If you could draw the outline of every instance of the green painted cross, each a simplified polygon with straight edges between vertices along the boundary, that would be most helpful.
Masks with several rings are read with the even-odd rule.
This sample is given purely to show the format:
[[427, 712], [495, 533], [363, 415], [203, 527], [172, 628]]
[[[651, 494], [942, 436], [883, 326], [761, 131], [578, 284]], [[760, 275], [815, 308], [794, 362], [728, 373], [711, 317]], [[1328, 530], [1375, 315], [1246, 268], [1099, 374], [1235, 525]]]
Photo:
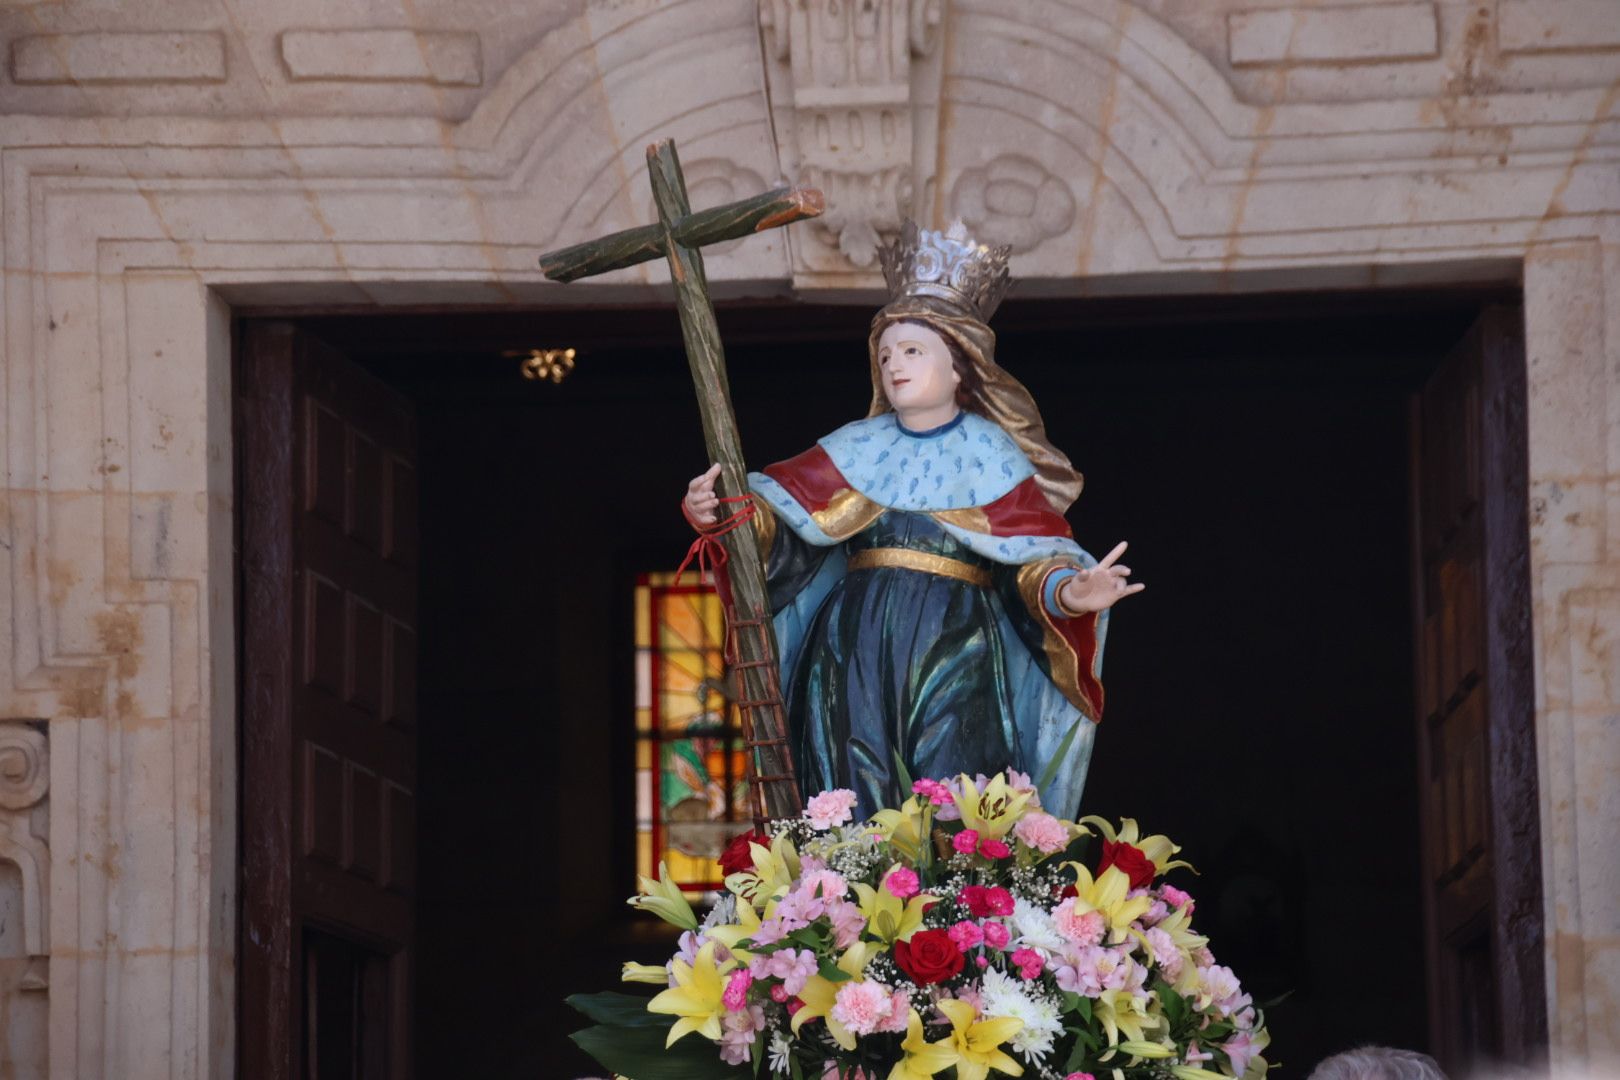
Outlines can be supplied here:
[[[785, 188], [697, 213], [691, 211], [674, 143], [665, 139], [647, 148], [647, 160], [660, 221], [541, 255], [540, 266], [548, 279], [567, 282], [665, 256], [673, 279], [685, 347], [696, 388], [709, 459], [722, 465], [716, 490], [723, 496], [747, 495], [746, 473], [729, 392], [723, 350], [704, 271], [700, 248], [819, 215], [825, 207], [821, 193], [813, 189]], [[743, 718], [755, 819], [797, 817], [801, 809], [780, 693], [776, 649], [767, 600], [764, 566], [754, 529], [741, 527], [723, 535], [735, 609], [734, 697]]]

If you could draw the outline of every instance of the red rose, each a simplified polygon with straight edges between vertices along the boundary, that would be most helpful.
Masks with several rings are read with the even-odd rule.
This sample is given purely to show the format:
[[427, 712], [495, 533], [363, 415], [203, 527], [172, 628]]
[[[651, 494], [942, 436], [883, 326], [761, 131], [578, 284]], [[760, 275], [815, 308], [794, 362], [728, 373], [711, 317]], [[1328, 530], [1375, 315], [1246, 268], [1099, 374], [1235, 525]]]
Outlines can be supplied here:
[[769, 848], [770, 838], [751, 829], [730, 840], [718, 861], [725, 875], [744, 872], [754, 869], [753, 857], [750, 848], [750, 843], [756, 843]]
[[894, 958], [900, 969], [918, 985], [926, 985], [945, 981], [957, 975], [964, 967], [964, 956], [944, 928], [916, 931], [908, 941], [897, 941], [894, 946]]
[[1150, 886], [1157, 871], [1152, 861], [1138, 848], [1128, 843], [1105, 840], [1103, 842], [1103, 854], [1098, 870], [1099, 876], [1110, 867], [1114, 866], [1127, 875], [1132, 888], [1146, 888]]

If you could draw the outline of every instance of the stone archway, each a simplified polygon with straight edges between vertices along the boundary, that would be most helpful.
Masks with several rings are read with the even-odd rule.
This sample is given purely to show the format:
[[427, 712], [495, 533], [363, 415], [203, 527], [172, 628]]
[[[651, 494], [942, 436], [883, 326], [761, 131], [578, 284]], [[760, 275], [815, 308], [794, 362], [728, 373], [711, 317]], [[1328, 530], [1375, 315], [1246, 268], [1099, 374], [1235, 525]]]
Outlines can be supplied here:
[[[343, 115], [262, 114], [232, 119], [111, 111], [91, 96], [81, 116], [9, 116], [0, 156], [4, 214], [5, 538], [0, 713], [47, 720], [50, 767], [48, 872], [23, 879], [29, 953], [49, 965], [47, 1030], [50, 1076], [228, 1075], [232, 1056], [234, 732], [228, 356], [234, 310], [581, 302], [656, 296], [657, 270], [631, 270], [559, 297], [533, 267], [547, 245], [639, 222], [647, 209], [633, 182], [647, 137], [669, 135], [714, 184], [741, 188], [812, 161], [801, 142], [820, 84], [795, 75], [795, 39], [761, 41], [754, 0], [600, 3], [559, 24], [503, 72], [464, 120], [373, 115], [359, 101]], [[988, 0], [957, 0], [912, 39], [906, 0], [883, 0], [921, 60], [905, 68], [913, 192], [927, 218], [972, 214], [1024, 246], [1013, 267], [1035, 294], [1144, 293], [1523, 279], [1528, 340], [1532, 567], [1552, 1038], [1559, 1061], [1612, 1049], [1618, 901], [1600, 886], [1614, 865], [1612, 801], [1617, 652], [1620, 305], [1604, 302], [1620, 279], [1620, 184], [1613, 173], [1615, 96], [1580, 33], [1549, 24], [1548, 39], [1585, 75], [1535, 90], [1436, 89], [1412, 80], [1449, 59], [1444, 19], [1431, 57], [1390, 55], [1388, 13], [1357, 9], [1384, 55], [1309, 58], [1303, 72], [1271, 53], [1271, 37], [1234, 14], [1225, 68], [1169, 22], [1122, 0], [1039, 0], [1008, 13]], [[830, 242], [804, 250], [764, 237], [713, 258], [710, 275], [721, 295], [793, 292], [807, 300], [862, 294], [876, 279]], [[95, 43], [44, 36], [21, 54], [66, 57], [72, 94], [97, 83]], [[1495, 27], [1505, 56], [1532, 55], [1522, 0]], [[1385, 59], [1400, 87], [1378, 89]], [[827, 47], [856, 54], [855, 32]]]

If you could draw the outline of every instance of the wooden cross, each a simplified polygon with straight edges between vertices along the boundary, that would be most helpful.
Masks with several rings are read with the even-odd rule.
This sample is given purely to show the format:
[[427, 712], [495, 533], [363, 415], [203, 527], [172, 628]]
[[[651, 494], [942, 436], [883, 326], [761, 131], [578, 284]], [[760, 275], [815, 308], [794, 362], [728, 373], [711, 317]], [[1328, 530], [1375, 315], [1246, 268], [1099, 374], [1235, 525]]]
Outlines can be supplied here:
[[[564, 283], [665, 256], [673, 279], [685, 347], [696, 388], [709, 459], [722, 465], [717, 487], [721, 496], [745, 496], [748, 490], [719, 333], [703, 266], [701, 248], [822, 214], [823, 194], [812, 188], [784, 188], [700, 212], [691, 211], [674, 143], [666, 139], [648, 147], [647, 160], [660, 221], [541, 255], [540, 267], [548, 279]], [[728, 556], [726, 564], [736, 616], [731, 628], [736, 654], [732, 661], [735, 699], [743, 718], [756, 825], [766, 818], [799, 817], [801, 802], [793, 768], [779, 685], [777, 652], [770, 619], [763, 561], [753, 528], [732, 529], [722, 537]]]

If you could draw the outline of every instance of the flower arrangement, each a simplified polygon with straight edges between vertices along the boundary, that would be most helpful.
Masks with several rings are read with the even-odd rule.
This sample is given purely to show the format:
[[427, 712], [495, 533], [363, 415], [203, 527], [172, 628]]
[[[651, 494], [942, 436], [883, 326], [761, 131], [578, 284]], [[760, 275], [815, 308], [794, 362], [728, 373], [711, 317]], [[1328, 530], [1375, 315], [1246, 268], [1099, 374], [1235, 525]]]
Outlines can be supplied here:
[[[691, 1080], [769, 1075], [797, 1080], [983, 1080], [990, 1076], [1032, 1076], [1047, 1080], [1215, 1080], [1264, 1077], [1268, 1038], [1260, 1011], [1191, 926], [1194, 898], [1159, 878], [1182, 863], [1168, 837], [1143, 835], [1130, 818], [1117, 829], [1099, 817], [1067, 822], [1043, 811], [1029, 777], [1010, 771], [991, 777], [917, 780], [904, 804], [855, 823], [853, 793], [835, 789], [809, 799], [803, 818], [737, 837], [722, 856], [727, 894], [701, 920], [662, 871], [629, 902], [682, 928], [678, 953], [665, 965], [626, 964], [624, 979], [665, 987], [651, 1000], [619, 994], [577, 995], [569, 1001], [599, 1024], [574, 1038], [603, 1065], [635, 1080]], [[1095, 871], [1077, 859], [1085, 838], [1102, 835]]]

